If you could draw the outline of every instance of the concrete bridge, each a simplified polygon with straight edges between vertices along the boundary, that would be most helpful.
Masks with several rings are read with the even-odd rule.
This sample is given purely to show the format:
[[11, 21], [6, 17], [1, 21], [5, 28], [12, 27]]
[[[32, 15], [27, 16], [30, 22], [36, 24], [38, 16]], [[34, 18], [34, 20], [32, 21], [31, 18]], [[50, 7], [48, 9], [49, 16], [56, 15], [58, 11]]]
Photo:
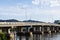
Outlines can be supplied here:
[[[22, 34], [27, 33], [24, 35], [31, 34], [40, 34], [49, 33], [49, 34], [53, 33], [60, 32], [60, 25], [58, 24], [50, 23], [46, 23], [34, 22], [0, 22], [0, 31], [6, 33], [10, 33], [8, 34], [12, 33], [10, 31], [11, 28], [16, 28], [16, 30], [15, 30], [17, 33], [17, 35], [22, 36]], [[21, 40], [21, 36], [20, 39]]]
[[56, 31], [58, 29], [59, 30], [60, 29], [60, 25], [58, 24], [50, 23], [46, 23], [34, 22], [0, 22], [0, 28], [6, 28], [4, 29], [8, 28], [7, 29], [11, 28], [15, 28], [20, 27], [21, 28], [25, 27], [30, 28], [30, 27], [34, 28], [34, 31], [36, 29], [37, 31], [39, 27], [40, 32], [42, 29], [44, 32], [44, 28], [46, 30], [52, 30], [53, 28], [53, 31], [56, 27]]

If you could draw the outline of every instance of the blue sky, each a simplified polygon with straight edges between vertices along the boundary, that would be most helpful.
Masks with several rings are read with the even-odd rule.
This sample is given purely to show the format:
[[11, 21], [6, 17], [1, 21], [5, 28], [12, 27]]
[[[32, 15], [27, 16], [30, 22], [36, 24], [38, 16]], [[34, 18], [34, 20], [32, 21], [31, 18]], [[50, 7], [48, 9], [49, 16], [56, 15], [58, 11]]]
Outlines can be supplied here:
[[53, 22], [55, 20], [60, 20], [60, 0], [0, 0], [0, 19], [12, 19], [23, 20], [27, 20], [25, 19], [30, 20], [28, 19], [41, 21], [48, 22]]

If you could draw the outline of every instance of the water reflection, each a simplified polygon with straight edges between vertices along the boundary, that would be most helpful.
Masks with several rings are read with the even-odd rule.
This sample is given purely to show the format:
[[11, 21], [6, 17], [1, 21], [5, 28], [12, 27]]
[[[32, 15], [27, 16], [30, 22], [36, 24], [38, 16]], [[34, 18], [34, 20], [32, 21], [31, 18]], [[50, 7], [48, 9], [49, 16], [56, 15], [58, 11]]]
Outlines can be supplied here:
[[[21, 36], [21, 40], [60, 40], [60, 33], [55, 33], [51, 34], [46, 34], [42, 35], [38, 34], [34, 34], [30, 37]], [[16, 38], [18, 38], [15, 40], [19, 40], [20, 37], [17, 36]]]

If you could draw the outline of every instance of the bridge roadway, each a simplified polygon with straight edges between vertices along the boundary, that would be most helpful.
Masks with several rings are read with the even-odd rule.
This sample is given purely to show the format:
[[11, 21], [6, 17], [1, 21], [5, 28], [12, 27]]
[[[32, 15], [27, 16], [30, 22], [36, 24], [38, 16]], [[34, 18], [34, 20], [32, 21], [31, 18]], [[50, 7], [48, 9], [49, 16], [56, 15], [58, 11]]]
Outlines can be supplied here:
[[34, 26], [32, 25], [37, 25], [46, 26], [44, 25], [51, 26], [60, 26], [59, 24], [49, 23], [45, 23], [33, 22], [0, 22], [0, 27], [4, 27], [8, 26], [6, 27], [13, 26], [32, 26], [30, 25]]

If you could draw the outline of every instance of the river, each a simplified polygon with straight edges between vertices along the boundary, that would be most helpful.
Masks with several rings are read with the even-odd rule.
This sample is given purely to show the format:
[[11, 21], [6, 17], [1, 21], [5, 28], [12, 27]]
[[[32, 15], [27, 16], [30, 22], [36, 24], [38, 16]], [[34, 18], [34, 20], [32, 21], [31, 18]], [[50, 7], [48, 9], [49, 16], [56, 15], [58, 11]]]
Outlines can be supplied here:
[[[30, 37], [21, 36], [21, 40], [56, 40], [60, 40], [60, 33], [54, 33], [52, 34], [46, 34], [42, 35], [38, 34], [34, 34]], [[19, 36], [15, 36], [15, 40], [19, 40]], [[27, 38], [28, 39], [26, 39], [26, 38]]]

